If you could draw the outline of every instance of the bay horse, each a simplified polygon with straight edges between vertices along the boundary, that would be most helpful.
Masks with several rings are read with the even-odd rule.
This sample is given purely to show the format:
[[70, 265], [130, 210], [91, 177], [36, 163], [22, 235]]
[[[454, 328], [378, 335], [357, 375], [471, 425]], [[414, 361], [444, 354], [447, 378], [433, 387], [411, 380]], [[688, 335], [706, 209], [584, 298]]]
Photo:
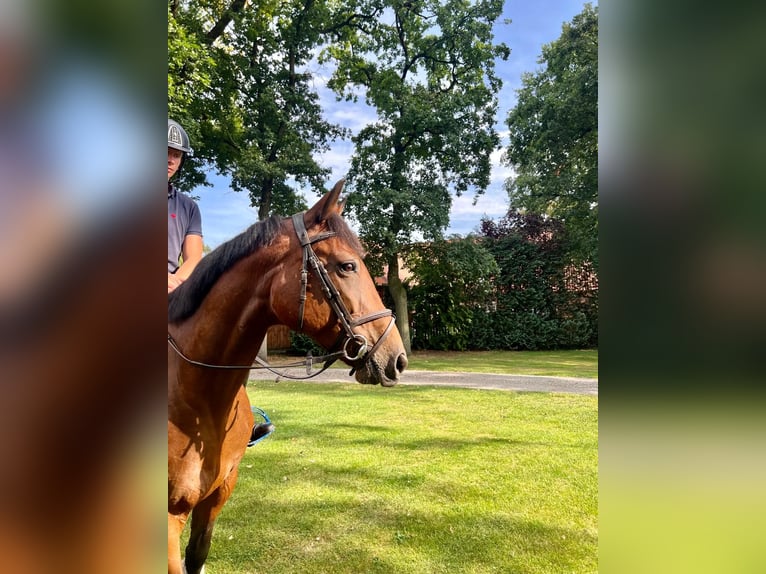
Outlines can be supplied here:
[[[168, 296], [168, 574], [199, 574], [209, 552], [215, 520], [232, 492], [254, 422], [245, 388], [250, 368], [269, 327], [280, 323], [307, 335], [353, 368], [358, 383], [394, 386], [407, 365], [406, 354], [391, 311], [386, 309], [364, 264], [361, 243], [341, 217], [344, 203], [338, 200], [344, 183], [342, 179], [308, 211], [289, 218], [272, 217], [260, 222], [207, 255], [182, 285]], [[190, 538], [182, 561], [179, 536], [191, 515]]]

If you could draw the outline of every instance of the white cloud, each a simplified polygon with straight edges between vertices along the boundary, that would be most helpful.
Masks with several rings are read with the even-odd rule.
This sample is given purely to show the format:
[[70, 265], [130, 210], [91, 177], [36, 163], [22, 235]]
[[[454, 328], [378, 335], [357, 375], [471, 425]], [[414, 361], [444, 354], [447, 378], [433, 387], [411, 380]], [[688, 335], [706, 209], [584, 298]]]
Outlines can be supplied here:
[[491, 164], [490, 181], [490, 185], [500, 184], [500, 185], [504, 184], [507, 179], [516, 175], [515, 171], [509, 166], [503, 164], [501, 159], [506, 149], [500, 149], [493, 152], [490, 157]]
[[351, 130], [353, 134], [357, 134], [363, 128], [376, 121], [377, 116], [375, 111], [364, 103], [360, 101], [354, 103], [348, 102], [339, 102], [334, 101], [325, 103], [325, 117], [332, 123], [338, 124]]
[[508, 204], [507, 195], [504, 190], [496, 188], [490, 188], [476, 199], [472, 196], [464, 194], [460, 197], [453, 198], [451, 213], [457, 216], [489, 214], [504, 214], [508, 208]]
[[353, 145], [349, 142], [337, 142], [332, 148], [320, 155], [317, 159], [319, 163], [322, 167], [332, 169], [330, 179], [332, 183], [345, 176], [350, 168], [351, 162], [351, 158], [353, 151]]
[[507, 194], [501, 185], [490, 185], [486, 192], [478, 197], [468, 194], [453, 198], [450, 214], [450, 224], [446, 232], [447, 235], [456, 234], [464, 235], [476, 231], [482, 218], [496, 219], [505, 215], [509, 207]]

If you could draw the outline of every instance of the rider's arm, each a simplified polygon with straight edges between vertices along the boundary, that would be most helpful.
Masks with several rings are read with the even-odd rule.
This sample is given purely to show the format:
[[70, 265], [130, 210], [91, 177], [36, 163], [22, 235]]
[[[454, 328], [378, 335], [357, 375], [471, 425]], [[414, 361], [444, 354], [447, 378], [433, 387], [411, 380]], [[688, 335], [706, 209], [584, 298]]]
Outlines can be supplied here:
[[202, 236], [194, 234], [190, 234], [185, 237], [182, 247], [182, 256], [183, 262], [174, 275], [182, 281], [188, 277], [201, 259], [203, 254], [203, 240]]

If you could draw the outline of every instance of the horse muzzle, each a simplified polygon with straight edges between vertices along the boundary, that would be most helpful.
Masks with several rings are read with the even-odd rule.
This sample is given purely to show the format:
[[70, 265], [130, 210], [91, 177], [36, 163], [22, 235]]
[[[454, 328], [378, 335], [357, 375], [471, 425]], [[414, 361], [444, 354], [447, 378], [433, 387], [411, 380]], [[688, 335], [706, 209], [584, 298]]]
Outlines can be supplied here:
[[394, 386], [399, 382], [401, 373], [406, 369], [408, 362], [405, 352], [392, 353], [387, 355], [380, 353], [366, 357], [366, 359], [360, 366], [355, 368], [355, 377], [358, 382], [364, 384], [379, 384], [384, 387], [390, 387]]

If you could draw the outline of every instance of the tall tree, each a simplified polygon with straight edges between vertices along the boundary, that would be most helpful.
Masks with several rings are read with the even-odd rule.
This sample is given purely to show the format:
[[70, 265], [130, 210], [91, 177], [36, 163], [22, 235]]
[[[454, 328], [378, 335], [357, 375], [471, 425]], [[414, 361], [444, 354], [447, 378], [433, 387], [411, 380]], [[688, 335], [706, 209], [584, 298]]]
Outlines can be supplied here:
[[413, 343], [418, 349], [465, 350], [470, 346], [473, 309], [490, 305], [494, 290], [493, 278], [497, 275], [499, 268], [493, 256], [476, 237], [462, 238], [458, 237], [413, 246], [409, 251], [405, 260], [413, 274], [410, 295], [414, 313], [413, 324], [414, 332]]
[[[306, 0], [248, 2], [244, 0], [169, 0], [169, 108], [189, 125], [200, 162], [212, 165], [230, 177], [235, 190], [249, 192], [252, 205], [258, 207], [261, 220], [273, 213], [289, 214], [305, 207], [304, 202], [286, 182], [291, 179], [322, 190], [329, 170], [320, 167], [314, 157], [328, 148], [330, 141], [344, 133], [343, 129], [325, 121], [306, 66], [323, 38], [327, 14], [325, 3]], [[189, 183], [198, 183], [201, 179], [199, 170], [190, 172]]]
[[398, 274], [401, 251], [417, 233], [426, 239], [438, 239], [448, 224], [452, 193], [459, 195], [472, 187], [478, 195], [489, 185], [490, 154], [500, 143], [493, 126], [501, 81], [494, 74], [495, 58], [508, 58], [508, 47], [494, 43], [492, 27], [502, 10], [502, 0], [447, 0], [350, 0], [334, 13], [334, 41], [324, 52], [323, 59], [335, 61], [336, 67], [329, 84], [341, 97], [355, 101], [361, 95], [377, 113], [377, 120], [354, 136], [355, 150], [349, 175], [349, 205], [358, 220], [361, 237], [377, 247], [388, 267], [388, 286], [405, 346], [410, 351], [407, 292]]
[[507, 124], [510, 130], [510, 142], [505, 156], [507, 163], [515, 169], [517, 175], [506, 182], [512, 207], [525, 209], [532, 213], [554, 217], [563, 221], [574, 240], [573, 255], [580, 259], [598, 262], [597, 242], [598, 238], [597, 115], [598, 83], [598, 12], [589, 3], [584, 10], [563, 26], [560, 38], [544, 47], [539, 61], [545, 68], [535, 73], [524, 73], [517, 106], [508, 113]]
[[211, 80], [215, 73], [215, 62], [207, 45], [202, 42], [201, 25], [183, 11], [179, 11], [178, 1], [169, 2], [168, 11], [168, 116], [180, 122], [189, 135], [195, 152], [192, 158], [187, 159], [184, 169], [179, 172], [177, 184], [182, 189], [187, 191], [195, 187], [206, 183], [204, 168], [206, 163], [212, 163], [215, 153], [215, 146], [201, 139], [198, 118], [208, 115], [213, 107], [209, 91]]

